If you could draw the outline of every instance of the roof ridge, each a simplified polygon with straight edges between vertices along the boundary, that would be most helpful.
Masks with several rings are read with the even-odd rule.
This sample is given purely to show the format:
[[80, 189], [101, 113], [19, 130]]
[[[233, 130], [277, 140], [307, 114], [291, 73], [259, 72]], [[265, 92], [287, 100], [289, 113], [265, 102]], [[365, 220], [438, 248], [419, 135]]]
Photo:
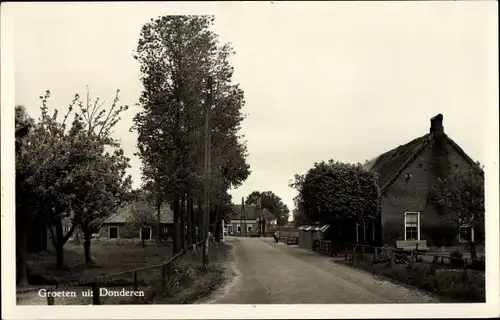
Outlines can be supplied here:
[[[381, 196], [393, 182], [394, 183], [396, 180], [402, 173], [415, 159], [428, 145], [428, 144], [433, 138], [435, 134], [431, 133], [412, 140], [409, 142], [394, 149], [400, 148], [399, 147], [408, 145], [415, 141], [419, 139], [425, 138], [420, 146], [413, 153], [410, 157], [408, 157], [398, 170], [395, 171], [395, 173], [382, 187], [379, 192]], [[393, 149], [387, 152], [395, 150]]]
[[413, 139], [407, 142], [408, 143], [401, 144], [396, 147], [392, 148], [373, 157], [368, 159], [368, 163], [369, 162], [373, 160], [377, 161], [378, 159], [379, 158], [397, 149], [405, 146], [410, 144], [415, 141], [419, 139], [421, 139], [429, 135], [429, 133], [423, 135]]
[[477, 166], [477, 164], [473, 159], [469, 157], [461, 147], [448, 136], [449, 135], [444, 134], [449, 143], [451, 144], [454, 149], [468, 161], [471, 165], [476, 166]]

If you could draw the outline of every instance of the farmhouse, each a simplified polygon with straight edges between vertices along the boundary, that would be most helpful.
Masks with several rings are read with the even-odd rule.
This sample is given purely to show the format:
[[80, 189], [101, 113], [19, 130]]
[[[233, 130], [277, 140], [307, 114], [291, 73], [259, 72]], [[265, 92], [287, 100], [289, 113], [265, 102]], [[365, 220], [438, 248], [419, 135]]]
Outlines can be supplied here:
[[258, 232], [258, 222], [261, 216], [260, 207], [256, 205], [253, 204], [249, 205], [233, 205], [233, 209], [231, 217], [229, 224], [224, 224], [224, 234], [231, 235], [237, 235], [248, 236], [252, 233]]
[[[113, 239], [114, 238], [138, 238], [146, 240], [152, 239], [156, 239], [157, 231], [157, 213], [153, 211], [146, 215], [144, 226], [140, 227], [134, 222], [133, 211], [133, 207], [137, 203], [131, 203], [123, 206], [103, 222], [100, 232], [100, 237]], [[173, 235], [173, 212], [168, 204], [162, 206], [160, 213], [160, 218], [161, 236], [164, 241]]]
[[363, 167], [379, 174], [379, 182], [381, 202], [381, 212], [377, 219], [373, 220], [369, 223], [359, 224], [355, 228], [358, 242], [369, 240], [374, 243], [391, 245], [395, 245], [399, 247], [410, 246], [414, 247], [418, 241], [420, 249], [429, 246], [453, 246], [463, 242], [467, 242], [467, 238], [474, 237], [476, 242], [482, 238], [483, 230], [472, 230], [466, 226], [461, 226], [461, 233], [457, 232], [457, 228], [442, 218], [443, 213], [430, 199], [429, 194], [432, 187], [440, 178], [444, 178], [458, 171], [468, 170], [473, 166], [478, 166], [452, 139], [445, 134], [443, 124], [443, 115], [439, 114], [430, 120], [430, 129], [428, 133], [366, 162]]

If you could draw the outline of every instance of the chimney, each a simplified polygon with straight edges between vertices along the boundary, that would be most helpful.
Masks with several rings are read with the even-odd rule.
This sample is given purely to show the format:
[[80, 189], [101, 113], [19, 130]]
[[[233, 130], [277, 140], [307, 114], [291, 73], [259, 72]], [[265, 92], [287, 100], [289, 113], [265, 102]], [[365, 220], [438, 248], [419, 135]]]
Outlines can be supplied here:
[[438, 114], [430, 119], [431, 125], [430, 129], [430, 133], [442, 133], [444, 132], [443, 121], [443, 116], [442, 114]]

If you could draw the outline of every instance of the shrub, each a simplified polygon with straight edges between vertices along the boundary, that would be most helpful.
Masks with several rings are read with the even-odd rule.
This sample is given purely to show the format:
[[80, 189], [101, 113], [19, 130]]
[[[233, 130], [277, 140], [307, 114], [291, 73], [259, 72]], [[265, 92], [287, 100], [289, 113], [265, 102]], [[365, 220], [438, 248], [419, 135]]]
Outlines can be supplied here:
[[[462, 272], [440, 270], [438, 273], [432, 263], [415, 263], [412, 265], [392, 264], [390, 268], [385, 264], [375, 264], [365, 261], [360, 261], [356, 263], [356, 267], [379, 274], [403, 283], [446, 297], [466, 302], [485, 302], [485, 276], [484, 272], [471, 270]], [[342, 263], [353, 265], [353, 261], [342, 261]]]
[[463, 267], [465, 264], [465, 262], [463, 258], [463, 254], [461, 252], [457, 251], [453, 251], [450, 255], [450, 264], [454, 267]]
[[390, 261], [391, 257], [387, 252], [383, 252], [379, 254], [373, 262], [376, 264], [385, 263]]
[[408, 254], [403, 252], [398, 252], [395, 254], [394, 261], [397, 264], [407, 264], [410, 262], [409, 259]]
[[470, 268], [473, 270], [481, 271], [485, 271], [485, 258], [486, 257], [482, 256], [477, 259], [478, 260], [473, 260], [473, 262]]

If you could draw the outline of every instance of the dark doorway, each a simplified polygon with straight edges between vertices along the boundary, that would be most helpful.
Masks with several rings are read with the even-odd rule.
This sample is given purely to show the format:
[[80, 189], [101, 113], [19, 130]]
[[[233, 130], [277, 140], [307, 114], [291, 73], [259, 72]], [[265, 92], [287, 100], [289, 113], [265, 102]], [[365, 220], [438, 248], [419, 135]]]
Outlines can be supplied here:
[[110, 227], [109, 230], [109, 238], [118, 238], [118, 227]]
[[149, 227], [143, 227], [141, 230], [141, 239], [148, 240], [152, 239], [151, 238], [151, 228]]

